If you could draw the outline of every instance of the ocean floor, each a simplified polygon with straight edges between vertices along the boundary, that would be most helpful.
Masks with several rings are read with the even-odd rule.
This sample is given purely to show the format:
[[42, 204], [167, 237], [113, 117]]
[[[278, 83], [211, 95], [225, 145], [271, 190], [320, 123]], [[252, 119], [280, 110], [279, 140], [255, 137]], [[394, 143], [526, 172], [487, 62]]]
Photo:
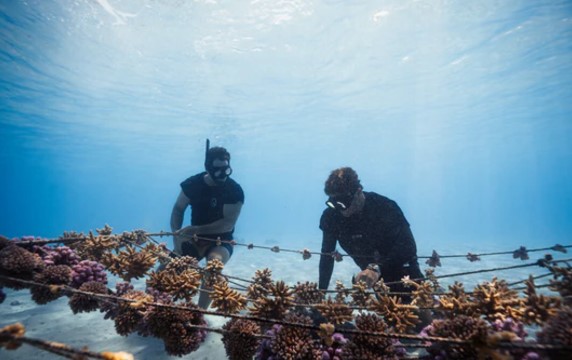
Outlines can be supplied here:
[[[85, 347], [92, 351], [124, 351], [132, 353], [136, 359], [176, 359], [165, 353], [162, 340], [132, 335], [125, 337], [116, 334], [113, 320], [105, 320], [100, 312], [73, 314], [68, 305], [68, 298], [63, 297], [46, 305], [37, 305], [32, 301], [28, 290], [16, 291], [4, 289], [8, 296], [0, 308], [0, 327], [17, 322], [22, 323], [26, 328], [26, 337], [60, 342], [79, 349]], [[250, 280], [257, 269], [270, 268], [274, 280], [282, 280], [291, 285], [308, 281], [317, 282], [319, 257], [315, 255], [304, 261], [301, 254], [283, 252], [275, 253], [268, 250], [258, 249], [249, 250], [244, 247], [237, 247], [233, 256], [225, 269], [226, 274]], [[436, 268], [436, 275], [443, 275], [531, 263], [544, 256], [544, 252], [530, 253], [531, 260], [513, 259], [512, 255], [499, 255], [483, 257], [481, 261], [471, 262], [463, 258], [447, 258], [441, 259], [442, 266]], [[444, 278], [440, 283], [444, 287], [456, 281], [462, 282], [467, 292], [480, 282], [489, 281], [495, 276], [511, 282], [528, 279], [529, 274], [538, 275], [547, 273], [546, 269], [536, 266], [516, 269]], [[197, 351], [183, 357], [188, 359], [209, 360], [226, 359], [224, 347], [218, 333], [209, 333], [206, 340]], [[24, 344], [19, 349], [11, 351], [0, 349], [0, 359], [6, 360], [17, 359], [62, 359], [58, 356]], [[335, 280], [341, 280], [346, 287], [350, 287], [351, 276], [358, 270], [352, 260], [345, 257], [343, 262], [336, 263], [330, 287], [333, 288]], [[210, 327], [221, 328], [229, 319], [208, 314], [206, 318]], [[465, 254], [469, 251], [474, 252], [508, 251], [513, 249], [489, 249], [449, 249], [447, 254]], [[562, 258], [568, 254], [550, 253], [556, 258]], [[549, 278], [538, 279], [537, 284], [547, 283]], [[110, 277], [109, 288], [115, 287], [114, 279]], [[422, 269], [427, 268], [423, 258], [420, 262]], [[144, 282], [140, 280], [135, 287], [144, 287]], [[420, 257], [431, 253], [419, 252]]]

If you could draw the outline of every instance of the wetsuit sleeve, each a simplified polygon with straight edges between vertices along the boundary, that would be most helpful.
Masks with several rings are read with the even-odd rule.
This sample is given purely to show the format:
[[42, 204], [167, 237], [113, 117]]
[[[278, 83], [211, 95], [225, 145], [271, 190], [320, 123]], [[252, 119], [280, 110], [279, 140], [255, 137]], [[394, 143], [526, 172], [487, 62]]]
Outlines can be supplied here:
[[333, 271], [334, 265], [334, 258], [328, 254], [334, 252], [336, 245], [336, 240], [335, 236], [331, 233], [324, 231], [323, 234], [322, 246], [321, 250], [322, 254], [320, 258], [319, 269], [319, 289], [327, 289], [329, 285]]

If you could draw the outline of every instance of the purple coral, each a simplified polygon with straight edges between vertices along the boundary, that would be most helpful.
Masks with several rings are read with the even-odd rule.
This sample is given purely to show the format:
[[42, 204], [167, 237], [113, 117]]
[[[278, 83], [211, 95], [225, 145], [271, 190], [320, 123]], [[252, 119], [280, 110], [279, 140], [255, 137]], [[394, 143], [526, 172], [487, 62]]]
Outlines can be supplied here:
[[348, 341], [343, 335], [335, 332], [332, 336], [333, 343], [329, 346], [325, 347], [324, 345], [319, 351], [321, 354], [321, 360], [339, 360], [343, 359], [344, 353], [344, 346]]
[[513, 319], [509, 317], [504, 320], [497, 319], [492, 325], [493, 330], [499, 332], [503, 331], [508, 332], [512, 332], [522, 340], [523, 340], [527, 337], [528, 333], [526, 332], [524, 324]]
[[107, 276], [103, 265], [95, 261], [87, 260], [83, 260], [77, 264], [72, 267], [72, 281], [71, 286], [75, 288], [79, 288], [83, 283], [90, 281], [94, 281], [102, 283], [107, 285]]
[[64, 265], [73, 266], [78, 264], [81, 260], [81, 259], [74, 250], [66, 246], [61, 246], [56, 248], [45, 247], [41, 248], [45, 251], [45, 255], [43, 257], [44, 263], [47, 265]]

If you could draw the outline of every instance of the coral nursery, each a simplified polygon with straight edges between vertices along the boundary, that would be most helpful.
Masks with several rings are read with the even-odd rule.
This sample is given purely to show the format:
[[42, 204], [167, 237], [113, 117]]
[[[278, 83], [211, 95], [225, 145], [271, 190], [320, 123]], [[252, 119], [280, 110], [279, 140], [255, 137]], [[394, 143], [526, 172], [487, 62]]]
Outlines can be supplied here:
[[[34, 302], [41, 305], [66, 296], [72, 313], [99, 311], [102, 317], [114, 322], [117, 333], [123, 337], [132, 333], [161, 339], [168, 354], [178, 356], [188, 355], [200, 347], [209, 331], [220, 332], [228, 359], [339, 359], [388, 359], [411, 358], [439, 359], [570, 359], [572, 355], [572, 269], [566, 260], [556, 261], [548, 254], [532, 265], [544, 267], [550, 276], [549, 291], [542, 292], [532, 276], [525, 281], [521, 292], [496, 276], [468, 290], [459, 281], [443, 290], [434, 271], [441, 262], [436, 252], [427, 260], [428, 268], [424, 279], [403, 278], [402, 282], [412, 290], [410, 298], [391, 292], [382, 279], [370, 291], [360, 282], [347, 289], [339, 282], [333, 292], [318, 291], [317, 284], [310, 282], [290, 284], [274, 279], [269, 269], [258, 269], [250, 280], [238, 279], [225, 275], [222, 262], [212, 261], [202, 268], [194, 258], [176, 257], [144, 231], [116, 234], [107, 226], [93, 234], [65, 233], [57, 240], [28, 238], [8, 239], [0, 236], [0, 287], [17, 290], [28, 289]], [[87, 349], [73, 349], [61, 344], [27, 338], [22, 324], [7, 324], [0, 332], [0, 348], [16, 351], [23, 343], [70, 358], [131, 359], [132, 355], [125, 353], [92, 352]], [[211, 311], [201, 309], [192, 300], [200, 290], [201, 283], [206, 283], [212, 299]], [[222, 328], [210, 328], [204, 319], [205, 313], [229, 319]], [[514, 258], [528, 260], [526, 248], [522, 247], [513, 253]], [[133, 280], [145, 280], [146, 289], [136, 290]], [[468, 261], [479, 261], [479, 255], [468, 253]], [[313, 254], [305, 249], [300, 252], [306, 260]], [[566, 248], [558, 245], [550, 249], [566, 253]], [[110, 278], [120, 278], [118, 282], [110, 284]], [[0, 290], [0, 303], [6, 295]], [[336, 260], [342, 260], [340, 254], [334, 253]]]

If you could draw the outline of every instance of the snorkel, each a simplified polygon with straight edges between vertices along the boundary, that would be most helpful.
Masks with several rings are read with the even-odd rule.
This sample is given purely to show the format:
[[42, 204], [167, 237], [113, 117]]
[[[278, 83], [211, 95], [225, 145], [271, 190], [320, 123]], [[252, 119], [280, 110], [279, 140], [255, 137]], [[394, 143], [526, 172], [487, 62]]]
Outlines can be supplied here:
[[232, 173], [232, 169], [230, 166], [230, 154], [224, 148], [220, 147], [216, 147], [210, 148], [210, 140], [206, 138], [205, 159], [205, 168], [209, 175], [212, 179], [217, 185], [222, 185]]

